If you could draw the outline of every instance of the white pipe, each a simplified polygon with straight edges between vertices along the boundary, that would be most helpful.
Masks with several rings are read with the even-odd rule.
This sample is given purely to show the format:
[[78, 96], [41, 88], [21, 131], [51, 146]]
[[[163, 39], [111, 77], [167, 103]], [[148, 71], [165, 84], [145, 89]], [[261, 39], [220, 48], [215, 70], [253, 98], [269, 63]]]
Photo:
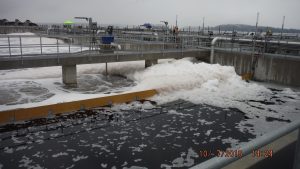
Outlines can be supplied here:
[[214, 58], [214, 49], [215, 45], [218, 40], [230, 40], [233, 38], [220, 37], [216, 37], [212, 40], [211, 45], [211, 50], [210, 59], [210, 63], [213, 64]]

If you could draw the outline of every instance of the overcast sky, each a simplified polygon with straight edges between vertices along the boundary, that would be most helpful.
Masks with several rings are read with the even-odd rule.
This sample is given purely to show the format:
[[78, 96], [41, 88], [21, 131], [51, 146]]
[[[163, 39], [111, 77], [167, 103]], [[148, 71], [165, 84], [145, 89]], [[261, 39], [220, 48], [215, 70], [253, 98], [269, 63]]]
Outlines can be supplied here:
[[168, 20], [171, 26], [175, 24], [176, 14], [178, 15], [178, 22], [179, 26], [195, 26], [202, 25], [202, 18], [205, 17], [205, 25], [215, 26], [221, 24], [248, 24], [255, 25], [256, 19], [256, 13], [260, 12], [259, 25], [268, 26], [281, 27], [282, 21], [282, 17], [286, 16], [285, 28], [295, 28], [300, 29], [300, 0], [0, 0], [0, 18], [5, 18], [11, 20], [18, 18], [22, 20], [29, 19], [35, 22], [54, 22], [61, 23], [68, 19], [73, 19], [74, 16], [84, 16], [91, 17], [100, 24], [120, 24], [139, 25], [148, 22], [158, 25], [161, 20]]

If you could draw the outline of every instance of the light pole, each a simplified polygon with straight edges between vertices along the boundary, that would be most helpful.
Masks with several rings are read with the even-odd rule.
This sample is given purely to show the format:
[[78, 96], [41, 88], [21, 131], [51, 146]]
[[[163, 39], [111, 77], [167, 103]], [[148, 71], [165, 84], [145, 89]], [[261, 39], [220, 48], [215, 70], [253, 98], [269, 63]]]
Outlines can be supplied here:
[[165, 24], [166, 30], [166, 36], [168, 33], [168, 21], [159, 21]]
[[282, 26], [280, 39], [284, 38], [283, 37], [283, 32], [285, 19], [285, 16], [283, 16], [283, 19]]

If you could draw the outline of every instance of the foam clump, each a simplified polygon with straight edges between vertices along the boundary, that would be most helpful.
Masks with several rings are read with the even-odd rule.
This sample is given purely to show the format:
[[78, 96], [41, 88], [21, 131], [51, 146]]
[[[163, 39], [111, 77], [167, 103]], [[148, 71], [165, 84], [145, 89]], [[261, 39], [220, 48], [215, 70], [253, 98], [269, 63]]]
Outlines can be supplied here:
[[233, 67], [229, 66], [222, 66], [218, 64], [196, 63], [186, 59], [163, 63], [151, 67], [143, 71], [136, 72], [132, 77], [135, 82], [136, 80], [137, 86], [133, 88], [136, 90], [155, 89], [159, 90], [160, 94], [153, 100], [164, 103], [180, 99], [183, 99], [197, 104], [204, 103], [224, 107], [228, 107], [233, 106], [237, 100], [245, 100], [256, 99], [263, 93], [270, 93], [270, 91], [265, 87], [243, 81], [240, 76], [237, 75]]

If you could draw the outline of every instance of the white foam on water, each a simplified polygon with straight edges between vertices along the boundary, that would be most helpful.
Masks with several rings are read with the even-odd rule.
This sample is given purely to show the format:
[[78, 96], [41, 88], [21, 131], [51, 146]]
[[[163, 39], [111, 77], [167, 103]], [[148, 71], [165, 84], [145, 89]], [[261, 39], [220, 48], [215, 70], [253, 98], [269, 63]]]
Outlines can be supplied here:
[[137, 90], [154, 89], [158, 89], [161, 93], [153, 99], [161, 103], [164, 103], [177, 100], [182, 99], [196, 103], [206, 103], [212, 105], [223, 107], [230, 107], [236, 104], [236, 100], [241, 100], [258, 99], [259, 95], [263, 93], [267, 94], [271, 92], [265, 87], [243, 81], [235, 72], [234, 68], [230, 66], [223, 66], [216, 64], [213, 65], [205, 63], [194, 63], [188, 59], [176, 60], [178, 61], [164, 63], [153, 66], [143, 71], [135, 72], [133, 78], [138, 84], [133, 88]]
[[[57, 53], [67, 53], [71, 52], [72, 53], [81, 51], [81, 47], [79, 46], [74, 45], [70, 44], [70, 51], [69, 48], [69, 44], [66, 43], [65, 44], [63, 40], [54, 39], [56, 38], [41, 37], [33, 33], [29, 32], [24, 32], [26, 33], [16, 33], [6, 34], [11, 36], [8, 43], [8, 38], [4, 36], [5, 37], [0, 37], [0, 44], [3, 45], [9, 46], [9, 42], [10, 44], [13, 48], [11, 48], [11, 55], [21, 55], [21, 51], [23, 55], [30, 54], [40, 54], [41, 52], [40, 44], [41, 42], [43, 46], [42, 49], [42, 53], [44, 54]], [[7, 48], [3, 48], [1, 49], [0, 50], [0, 56], [3, 55], [9, 55], [9, 49]], [[88, 48], [83, 46], [82, 50], [87, 50]], [[22, 48], [20, 48], [20, 44], [22, 44]], [[57, 49], [57, 45], [58, 43], [58, 47]], [[20, 39], [21, 36], [21, 41]]]
[[74, 162], [75, 162], [89, 158], [87, 157], [89, 156], [81, 155], [77, 155], [76, 157], [72, 159], [73, 161]]
[[[299, 115], [295, 112], [299, 112], [300, 108], [299, 99], [300, 101], [300, 92], [285, 88], [275, 94], [269, 89], [262, 85], [257, 84], [253, 82], [247, 83], [238, 76], [232, 66], [222, 66], [218, 64], [195, 63], [190, 59], [183, 59], [170, 62], [165, 62], [141, 71], [137, 71], [129, 76], [128, 77], [135, 81], [137, 85], [132, 90], [159, 89], [159, 94], [150, 99], [162, 104], [181, 99], [197, 104], [205, 104], [225, 108], [235, 108], [243, 112], [249, 119], [241, 122], [237, 127], [242, 131], [246, 130], [251, 133], [258, 136], [268, 132], [278, 124], [284, 125], [286, 122], [271, 121], [266, 122], [266, 118], [270, 117], [294, 121], [295, 120], [300, 120]], [[284, 102], [280, 104], [264, 104], [257, 102], [251, 102], [251, 100], [258, 101], [271, 101], [272, 96], [276, 96]], [[245, 124], [251, 124], [252, 127], [245, 126]], [[252, 128], [253, 131], [248, 130]], [[288, 98], [293, 97], [294, 99]]]
[[[114, 94], [95, 93], [95, 94], [92, 93], [86, 94], [82, 92], [71, 91], [67, 89], [62, 88], [62, 85], [56, 85], [62, 83], [62, 72], [61, 67], [45, 67], [41, 68], [18, 69], [14, 70], [0, 70], [0, 89], [9, 91], [10, 89], [14, 89], [17, 93], [22, 95], [21, 99], [30, 97], [24, 95], [17, 90], [23, 88], [24, 88], [24, 82], [35, 82], [33, 86], [37, 86], [48, 89], [47, 90], [55, 95], [43, 101], [36, 103], [31, 103], [12, 105], [0, 105], [0, 110], [4, 110], [18, 108], [22, 108], [52, 104], [63, 102], [81, 100], [85, 99], [101, 97]], [[108, 70], [110, 74], [117, 75], [130, 74], [134, 72], [139, 70], [144, 69], [144, 61], [136, 61], [138, 62], [118, 63], [112, 63], [108, 64]], [[103, 74], [105, 71], [105, 64], [91, 64], [87, 65], [77, 65], [77, 75], [80, 76], [90, 74]], [[134, 90], [127, 89], [127, 93]], [[102, 86], [98, 86], [99, 88]], [[105, 81], [105, 79], [102, 80]]]
[[19, 167], [22, 167], [30, 169], [40, 169], [45, 168], [43, 167], [38, 164], [32, 164], [34, 163], [32, 159], [31, 159], [26, 156], [22, 156], [22, 158], [19, 162], [19, 164], [20, 162]]
[[62, 156], [65, 156], [70, 155], [66, 152], [60, 152], [56, 154], [53, 154], [52, 157], [55, 158]]

